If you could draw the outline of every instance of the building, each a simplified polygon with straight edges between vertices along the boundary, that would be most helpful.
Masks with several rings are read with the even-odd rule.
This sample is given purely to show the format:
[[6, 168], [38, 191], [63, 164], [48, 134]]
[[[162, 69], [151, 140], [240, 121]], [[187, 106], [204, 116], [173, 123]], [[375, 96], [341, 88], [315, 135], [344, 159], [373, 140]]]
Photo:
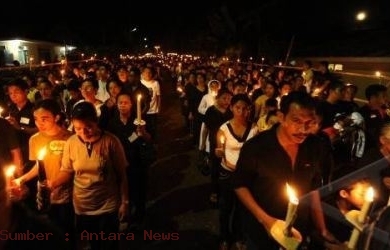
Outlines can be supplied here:
[[19, 65], [33, 64], [48, 63], [60, 61], [61, 59], [65, 58], [65, 55], [75, 49], [75, 47], [69, 45], [36, 40], [11, 39], [9, 40], [0, 40], [0, 66], [14, 65], [21, 64]]

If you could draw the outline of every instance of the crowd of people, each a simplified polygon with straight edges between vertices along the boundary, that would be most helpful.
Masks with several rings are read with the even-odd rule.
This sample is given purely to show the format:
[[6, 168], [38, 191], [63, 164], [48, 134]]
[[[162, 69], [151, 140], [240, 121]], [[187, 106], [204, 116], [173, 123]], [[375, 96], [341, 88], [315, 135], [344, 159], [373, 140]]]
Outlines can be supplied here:
[[[183, 121], [195, 147], [202, 159], [202, 174], [210, 175], [211, 189], [209, 200], [219, 211], [219, 250], [228, 250], [233, 244], [236, 249], [280, 249], [281, 243], [272, 236], [273, 228], [285, 216], [289, 200], [285, 192], [286, 184], [294, 188], [299, 198], [299, 205], [294, 226], [300, 249], [346, 249], [353, 226], [344, 217], [350, 210], [360, 210], [367, 188], [373, 186], [377, 192], [373, 207], [367, 217], [367, 221], [375, 220], [375, 213], [388, 204], [390, 176], [387, 159], [390, 155], [390, 113], [386, 85], [372, 84], [365, 89], [367, 104], [359, 105], [353, 100], [358, 90], [356, 85], [347, 83], [328, 70], [327, 62], [322, 62], [316, 71], [310, 61], [305, 61], [300, 69], [289, 69], [250, 64], [213, 64], [199, 60], [173, 63], [169, 69], [176, 80]], [[89, 232], [118, 232], [120, 223], [127, 222], [133, 227], [138, 227], [146, 217], [148, 168], [155, 158], [152, 148], [157, 138], [158, 116], [161, 106], [159, 63], [139, 61], [117, 64], [105, 62], [66, 66], [65, 73], [60, 76], [54, 70], [39, 72], [33, 76], [24, 72], [18, 77], [7, 82], [1, 106], [0, 127], [3, 137], [0, 149], [0, 163], [5, 173], [14, 166], [15, 172], [2, 176], [0, 183], [0, 208], [6, 216], [0, 222], [10, 234], [29, 228], [38, 232], [58, 232], [52, 241], [65, 237], [60, 232], [67, 232], [71, 239], [61, 246], [67, 249], [117, 249], [117, 241], [78, 241], [74, 236], [85, 230]], [[0, 242], [7, 249], [20, 249], [24, 245], [10, 240]], [[45, 199], [43, 190], [50, 192], [50, 206], [45, 210]], [[343, 180], [334, 190], [332, 182]], [[47, 180], [42, 183], [42, 166]], [[46, 241], [47, 249], [53, 249], [50, 241]], [[386, 164], [374, 164], [384, 158]], [[336, 211], [339, 216], [328, 216]]]

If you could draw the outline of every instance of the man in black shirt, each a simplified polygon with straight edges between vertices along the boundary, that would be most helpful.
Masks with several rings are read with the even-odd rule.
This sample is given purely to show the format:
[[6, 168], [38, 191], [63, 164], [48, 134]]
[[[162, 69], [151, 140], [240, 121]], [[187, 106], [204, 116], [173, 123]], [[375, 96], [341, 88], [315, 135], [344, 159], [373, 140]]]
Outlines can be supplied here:
[[279, 245], [269, 234], [271, 228], [277, 219], [284, 219], [288, 202], [288, 198], [286, 194], [286, 182], [294, 188], [300, 199], [295, 227], [305, 238], [313, 227], [310, 222], [310, 212], [317, 229], [321, 235], [333, 241], [334, 237], [327, 231], [320, 203], [319, 192], [311, 192], [322, 184], [321, 172], [324, 166], [332, 166], [332, 155], [324, 152], [329, 152], [319, 138], [312, 134], [318, 125], [315, 110], [315, 101], [310, 95], [304, 92], [295, 91], [282, 98], [280, 111], [278, 115], [280, 123], [269, 130], [261, 133], [246, 142], [241, 150], [237, 165], [237, 169], [233, 176], [233, 186], [238, 197], [245, 207], [243, 217], [244, 232], [247, 242], [248, 250], [255, 249], [280, 249]]

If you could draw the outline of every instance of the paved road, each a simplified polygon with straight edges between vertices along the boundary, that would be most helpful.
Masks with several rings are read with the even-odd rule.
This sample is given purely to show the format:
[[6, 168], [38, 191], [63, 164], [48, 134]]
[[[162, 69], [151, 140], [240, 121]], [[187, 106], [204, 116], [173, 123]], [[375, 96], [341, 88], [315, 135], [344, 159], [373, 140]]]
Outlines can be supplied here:
[[[147, 217], [144, 227], [145, 231], [134, 232], [134, 241], [126, 241], [124, 249], [161, 250], [168, 249], [173, 250], [177, 249], [184, 250], [205, 250], [218, 248], [218, 211], [208, 201], [210, 190], [210, 177], [203, 176], [195, 166], [196, 152], [184, 130], [184, 121], [180, 113], [180, 104], [175, 92], [175, 83], [165, 74], [162, 86], [162, 112], [159, 118], [158, 138], [157, 138], [159, 158], [155, 164], [149, 168], [149, 187], [147, 211]], [[150, 230], [154, 233], [177, 233], [179, 240], [152, 240], [144, 239], [147, 231], [150, 236]]]

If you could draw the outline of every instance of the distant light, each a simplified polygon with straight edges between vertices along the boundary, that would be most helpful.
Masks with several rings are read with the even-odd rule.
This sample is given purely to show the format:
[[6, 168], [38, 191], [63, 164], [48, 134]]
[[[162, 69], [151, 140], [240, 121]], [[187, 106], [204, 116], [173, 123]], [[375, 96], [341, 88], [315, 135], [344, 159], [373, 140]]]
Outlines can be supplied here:
[[137, 31], [137, 27], [135, 27], [130, 31], [133, 32]]
[[147, 41], [147, 37], [143, 37], [145, 38], [142, 40]]
[[381, 77], [381, 72], [380, 71], [376, 71], [375, 74], [377, 77]]
[[363, 12], [359, 12], [356, 16], [356, 20], [361, 21], [365, 20], [366, 18], [366, 13], [362, 11]]
[[279, 62], [278, 65], [281, 66], [282, 66], [282, 62]]

